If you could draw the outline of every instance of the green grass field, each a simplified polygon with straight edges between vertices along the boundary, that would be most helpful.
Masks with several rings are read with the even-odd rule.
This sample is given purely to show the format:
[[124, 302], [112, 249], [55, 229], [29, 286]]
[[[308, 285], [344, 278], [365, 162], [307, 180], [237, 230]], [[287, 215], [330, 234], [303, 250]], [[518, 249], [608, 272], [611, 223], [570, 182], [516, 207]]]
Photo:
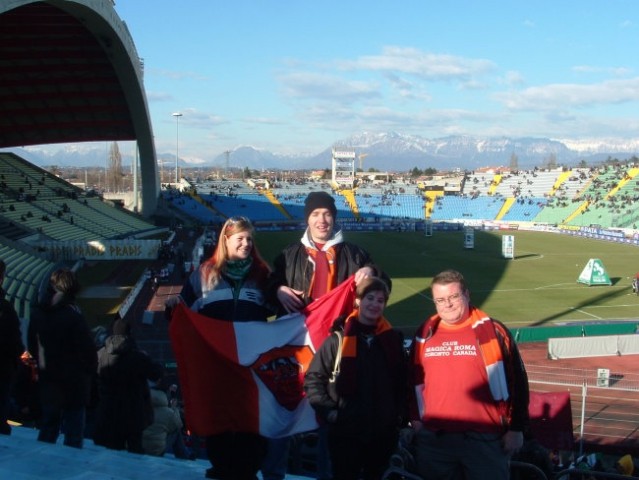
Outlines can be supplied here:
[[[395, 327], [414, 327], [435, 311], [429, 296], [428, 284], [435, 274], [446, 268], [453, 268], [462, 272], [469, 283], [472, 302], [511, 327], [560, 325], [565, 323], [634, 319], [639, 318], [639, 297], [632, 293], [631, 278], [639, 269], [635, 261], [639, 256], [639, 247], [541, 232], [503, 231], [491, 232], [475, 231], [474, 249], [464, 249], [462, 232], [435, 232], [431, 238], [420, 233], [372, 232], [345, 232], [347, 239], [367, 249], [376, 261], [393, 279], [393, 288], [386, 314]], [[256, 240], [265, 260], [270, 261], [283, 246], [300, 238], [302, 232], [260, 232]], [[579, 275], [590, 258], [600, 258], [613, 284], [609, 286], [589, 286], [576, 282]], [[506, 234], [515, 236], [515, 259], [503, 259], [501, 252], [501, 237]]]
[[[443, 269], [453, 268], [463, 272], [469, 284], [473, 303], [513, 328], [528, 326], [552, 326], [575, 322], [598, 322], [639, 318], [639, 296], [632, 294], [630, 279], [639, 269], [634, 259], [639, 259], [639, 247], [549, 233], [516, 231], [500, 232], [475, 231], [475, 249], [464, 249], [462, 232], [435, 232], [431, 238], [420, 233], [376, 232], [345, 232], [347, 239], [367, 249], [375, 260], [393, 279], [393, 287], [386, 314], [392, 324], [408, 333], [434, 311], [428, 287], [433, 276]], [[123, 267], [131, 274], [127, 287], [132, 287], [142, 273], [145, 264], [136, 262], [136, 267], [106, 261], [81, 272], [82, 285], [97, 285]], [[257, 243], [264, 258], [270, 262], [287, 243], [299, 241], [301, 232], [258, 232]], [[81, 299], [81, 307], [92, 325], [104, 323], [117, 309], [129, 289], [124, 289], [122, 299]], [[576, 281], [590, 258], [600, 258], [613, 282], [613, 286], [587, 286]], [[506, 234], [515, 236], [515, 259], [503, 259], [501, 252], [501, 237]]]

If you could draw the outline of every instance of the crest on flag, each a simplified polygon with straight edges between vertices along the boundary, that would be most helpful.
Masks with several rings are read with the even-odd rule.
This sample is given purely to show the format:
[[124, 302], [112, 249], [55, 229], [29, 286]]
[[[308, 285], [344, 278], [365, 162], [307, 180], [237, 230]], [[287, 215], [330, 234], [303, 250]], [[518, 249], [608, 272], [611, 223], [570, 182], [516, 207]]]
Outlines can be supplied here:
[[280, 405], [290, 411], [295, 410], [304, 398], [303, 392], [299, 387], [303, 382], [306, 369], [314, 355], [309, 345], [301, 346], [287, 346], [263, 353], [251, 367], [255, 374], [269, 390]]

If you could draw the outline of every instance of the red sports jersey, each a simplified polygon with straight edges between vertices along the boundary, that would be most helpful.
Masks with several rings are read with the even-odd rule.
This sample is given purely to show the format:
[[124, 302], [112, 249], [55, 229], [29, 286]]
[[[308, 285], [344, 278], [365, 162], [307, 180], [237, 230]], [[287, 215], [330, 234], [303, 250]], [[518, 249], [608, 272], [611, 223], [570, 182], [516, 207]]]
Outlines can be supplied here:
[[430, 430], [450, 432], [473, 431], [487, 433], [497, 433], [503, 431], [499, 409], [491, 394], [488, 384], [486, 369], [472, 325], [472, 319], [460, 325], [452, 326], [440, 322], [435, 336], [428, 340], [422, 351], [421, 363], [424, 371], [424, 388], [422, 398], [424, 407], [423, 424]]

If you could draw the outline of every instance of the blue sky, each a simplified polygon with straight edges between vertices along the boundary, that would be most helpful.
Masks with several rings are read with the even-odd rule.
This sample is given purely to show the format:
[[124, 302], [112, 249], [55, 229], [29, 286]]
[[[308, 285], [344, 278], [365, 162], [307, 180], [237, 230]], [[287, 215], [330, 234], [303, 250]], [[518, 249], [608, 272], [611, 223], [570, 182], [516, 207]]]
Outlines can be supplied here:
[[[174, 152], [178, 135], [180, 158], [196, 164], [244, 144], [278, 153], [316, 153], [355, 133], [393, 131], [432, 138], [460, 134], [476, 136], [531, 136], [577, 141], [596, 141], [600, 139], [637, 139], [639, 127], [639, 2], [627, 0], [563, 2], [553, 1], [461, 1], [431, 2], [424, 0], [377, 1], [177, 0], [116, 0], [116, 11], [128, 27], [145, 66], [145, 84], [158, 154]], [[182, 113], [177, 126], [173, 111]]]

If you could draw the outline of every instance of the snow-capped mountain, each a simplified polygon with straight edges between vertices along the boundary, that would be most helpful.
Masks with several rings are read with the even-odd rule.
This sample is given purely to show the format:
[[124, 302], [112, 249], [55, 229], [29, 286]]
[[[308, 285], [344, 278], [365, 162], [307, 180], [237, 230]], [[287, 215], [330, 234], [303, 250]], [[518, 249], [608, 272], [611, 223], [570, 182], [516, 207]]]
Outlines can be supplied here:
[[[336, 145], [352, 148], [364, 157], [363, 169], [373, 168], [381, 170], [406, 171], [415, 167], [421, 169], [432, 167], [442, 171], [455, 168], [473, 169], [485, 166], [510, 166], [512, 157], [516, 155], [519, 168], [530, 168], [547, 164], [551, 159], [558, 165], [574, 166], [583, 160], [589, 165], [594, 165], [610, 157], [622, 160], [628, 159], [639, 152], [639, 141], [617, 142], [573, 142], [570, 146], [559, 140], [526, 137], [520, 138], [483, 138], [467, 136], [453, 136], [431, 139], [392, 132], [380, 134], [361, 133], [336, 143]], [[317, 163], [330, 166], [331, 147], [312, 159]]]
[[[352, 149], [362, 157], [364, 171], [370, 168], [399, 172], [414, 169], [434, 168], [438, 170], [460, 169], [474, 169], [485, 166], [509, 166], [514, 155], [520, 169], [546, 165], [551, 160], [558, 165], [574, 166], [583, 160], [589, 165], [594, 165], [610, 157], [625, 160], [639, 154], [639, 140], [618, 141], [585, 140], [574, 141], [527, 137], [517, 138], [485, 138], [466, 136], [451, 136], [431, 139], [413, 135], [405, 135], [397, 132], [379, 133], [362, 132], [336, 142], [316, 155], [282, 155], [248, 146], [238, 147], [228, 152], [222, 152], [194, 166], [207, 167], [266, 169], [322, 169], [331, 167], [331, 150], [335, 147], [344, 147]], [[39, 166], [55, 165], [79, 167], [93, 165], [105, 165], [108, 153], [105, 148], [88, 150], [67, 147], [51, 154], [35, 146], [14, 151]], [[170, 165], [175, 161], [174, 153], [158, 152], [158, 160]], [[123, 151], [123, 164], [130, 164], [132, 159]], [[180, 158], [181, 165], [190, 166], [188, 159]]]

